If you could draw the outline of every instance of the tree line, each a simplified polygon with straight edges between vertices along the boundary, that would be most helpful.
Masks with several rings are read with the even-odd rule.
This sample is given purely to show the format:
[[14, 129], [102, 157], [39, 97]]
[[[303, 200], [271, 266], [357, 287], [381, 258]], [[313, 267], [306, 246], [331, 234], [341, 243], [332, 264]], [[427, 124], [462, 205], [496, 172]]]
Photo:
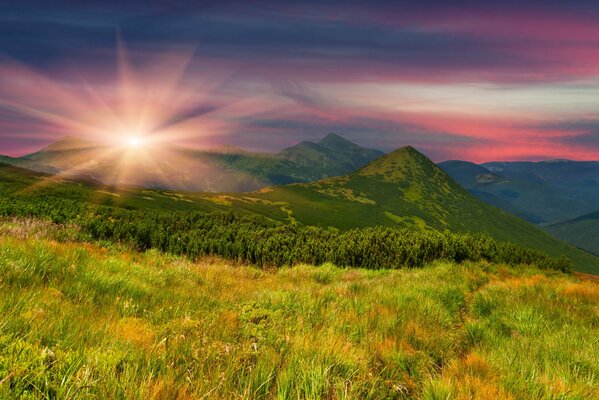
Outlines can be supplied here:
[[125, 243], [139, 250], [155, 249], [174, 254], [187, 256], [193, 259], [214, 255], [263, 267], [278, 267], [304, 263], [318, 265], [328, 262], [344, 267], [358, 267], [371, 269], [413, 267], [421, 267], [435, 260], [462, 261], [486, 261], [513, 265], [526, 264], [563, 271], [571, 271], [571, 261], [566, 258], [552, 258], [539, 251], [504, 242], [496, 241], [486, 234], [472, 233], [452, 233], [433, 231], [420, 231], [382, 227], [359, 228], [345, 231], [277, 222], [261, 216], [226, 212], [209, 213], [194, 211], [130, 210], [116, 207], [84, 204], [77, 200], [46, 197], [3, 196], [0, 200], [0, 215], [33, 217], [49, 219], [56, 223], [76, 223], [89, 238]]

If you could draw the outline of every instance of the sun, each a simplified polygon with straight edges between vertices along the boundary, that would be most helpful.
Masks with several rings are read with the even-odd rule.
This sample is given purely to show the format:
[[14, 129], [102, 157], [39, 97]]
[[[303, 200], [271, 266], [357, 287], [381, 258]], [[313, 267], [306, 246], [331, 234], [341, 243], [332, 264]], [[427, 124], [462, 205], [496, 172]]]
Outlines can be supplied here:
[[131, 136], [125, 139], [125, 145], [130, 148], [138, 148], [143, 146], [144, 144], [144, 139], [138, 136]]

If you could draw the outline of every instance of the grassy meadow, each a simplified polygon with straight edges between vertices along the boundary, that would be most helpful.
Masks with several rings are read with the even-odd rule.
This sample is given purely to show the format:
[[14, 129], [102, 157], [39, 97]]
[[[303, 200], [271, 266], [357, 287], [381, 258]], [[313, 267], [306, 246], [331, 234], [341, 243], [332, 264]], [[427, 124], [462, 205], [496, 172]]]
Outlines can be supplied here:
[[420, 269], [379, 270], [341, 269], [329, 264], [264, 270], [217, 259], [202, 259], [196, 262], [152, 250], [141, 254], [115, 244], [75, 242], [76, 230], [30, 220], [5, 220], [0, 223], [0, 398], [45, 399], [398, 399], [599, 399], [599, 283], [588, 278], [524, 266], [512, 267], [484, 262], [456, 264], [441, 261]]

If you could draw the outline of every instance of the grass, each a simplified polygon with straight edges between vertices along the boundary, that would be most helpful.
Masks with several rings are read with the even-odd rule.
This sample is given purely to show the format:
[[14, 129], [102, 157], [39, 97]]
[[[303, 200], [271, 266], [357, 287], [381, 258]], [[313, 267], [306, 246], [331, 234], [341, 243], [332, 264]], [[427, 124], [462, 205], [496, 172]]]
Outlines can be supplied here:
[[432, 399], [487, 399], [492, 398], [585, 399], [599, 396], [599, 283], [574, 276], [526, 267], [510, 268], [502, 265], [437, 263], [419, 270], [376, 271], [302, 265], [270, 272], [210, 258], [196, 263], [155, 252], [137, 253], [111, 245], [70, 242], [70, 236], [48, 224], [13, 220], [0, 225], [0, 398], [229, 399], [247, 398], [282, 399], [382, 399], [409, 398]]
[[594, 254], [599, 255], [599, 212], [596, 212], [584, 215], [571, 220], [547, 226], [546, 229], [551, 233], [557, 237], [568, 241], [573, 244]]

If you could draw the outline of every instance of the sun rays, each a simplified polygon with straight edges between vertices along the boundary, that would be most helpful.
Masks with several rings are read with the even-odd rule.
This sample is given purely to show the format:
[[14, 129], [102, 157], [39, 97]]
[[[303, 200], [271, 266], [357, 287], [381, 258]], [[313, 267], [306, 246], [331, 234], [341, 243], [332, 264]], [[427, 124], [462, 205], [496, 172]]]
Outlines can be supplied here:
[[[229, 76], [223, 74], [220, 82], [213, 79], [209, 82], [188, 74], [196, 52], [195, 47], [155, 54], [145, 51], [133, 55], [119, 37], [116, 54], [116, 73], [108, 74], [105, 69], [85, 69], [86, 78], [54, 79], [14, 60], [0, 62], [0, 76], [11, 77], [0, 84], [0, 107], [20, 118], [36, 121], [41, 131], [28, 133], [33, 138], [62, 135], [88, 140], [96, 143], [76, 158], [66, 149], [60, 149], [60, 165], [52, 165], [61, 171], [35, 186], [44, 186], [57, 178], [85, 176], [111, 184], [136, 184], [135, 175], [152, 171], [153, 176], [146, 179], [157, 184], [171, 184], [174, 182], [163, 182], [169, 175], [165, 169], [190, 168], [191, 162], [183, 152], [178, 152], [174, 143], [196, 141], [224, 131], [223, 112], [227, 114], [233, 109], [243, 115], [239, 105], [254, 99], [239, 98], [231, 102], [221, 100], [214, 94], [220, 85], [225, 84]], [[97, 166], [104, 166], [103, 176], [97, 176]], [[176, 164], [161, 162], [166, 159], [177, 159]], [[200, 174], [203, 168], [196, 168]]]

